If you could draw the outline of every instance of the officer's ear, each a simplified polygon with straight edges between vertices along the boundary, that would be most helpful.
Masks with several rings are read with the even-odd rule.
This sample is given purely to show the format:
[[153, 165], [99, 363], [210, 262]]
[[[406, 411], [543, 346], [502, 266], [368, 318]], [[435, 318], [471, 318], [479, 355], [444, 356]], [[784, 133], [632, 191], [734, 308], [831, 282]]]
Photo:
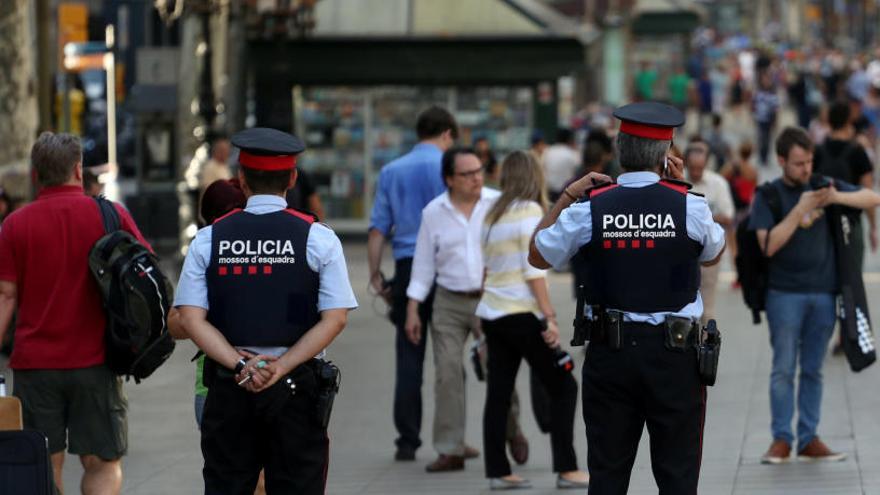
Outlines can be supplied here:
[[298, 172], [296, 169], [292, 169], [290, 176], [289, 182], [287, 188], [288, 190], [293, 188], [295, 184], [298, 177]]
[[238, 177], [240, 186], [246, 197], [253, 195], [251, 190], [248, 184], [242, 169], [240, 166], [238, 172]]

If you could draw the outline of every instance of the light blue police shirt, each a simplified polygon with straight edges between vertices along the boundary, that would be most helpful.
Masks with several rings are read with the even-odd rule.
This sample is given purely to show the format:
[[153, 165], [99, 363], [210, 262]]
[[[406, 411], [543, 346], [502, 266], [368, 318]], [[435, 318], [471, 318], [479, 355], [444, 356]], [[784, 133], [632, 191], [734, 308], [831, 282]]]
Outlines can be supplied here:
[[[340, 240], [328, 226], [315, 222], [310, 229], [306, 249], [306, 258], [308, 266], [319, 274], [318, 312], [333, 309], [356, 309], [358, 305], [349, 281], [346, 263]], [[178, 284], [174, 303], [175, 307], [182, 306], [195, 306], [209, 310], [206, 271], [210, 262], [212, 234], [212, 227], [208, 226], [199, 230], [187, 253]], [[248, 199], [245, 211], [257, 215], [272, 213], [287, 208], [287, 203], [284, 198], [272, 195], [254, 195]], [[259, 353], [279, 355], [287, 350], [283, 348], [254, 348], [249, 348]]]
[[[556, 222], [549, 227], [538, 232], [535, 239], [535, 244], [542, 257], [555, 268], [561, 268], [583, 246], [591, 240], [592, 232], [592, 222], [590, 202], [574, 203], [563, 211]], [[700, 262], [714, 260], [721, 252], [725, 245], [725, 234], [723, 228], [713, 220], [707, 201], [703, 197], [687, 194], [686, 224], [688, 237], [701, 244], [703, 248], [699, 257]], [[624, 312], [624, 321], [647, 323], [658, 325], [663, 323], [668, 315], [686, 317], [698, 322], [703, 312], [703, 305], [699, 291], [696, 299], [679, 310], [674, 312], [642, 313]], [[658, 182], [660, 177], [652, 172], [630, 172], [618, 176], [617, 184], [622, 187], [641, 188]]]

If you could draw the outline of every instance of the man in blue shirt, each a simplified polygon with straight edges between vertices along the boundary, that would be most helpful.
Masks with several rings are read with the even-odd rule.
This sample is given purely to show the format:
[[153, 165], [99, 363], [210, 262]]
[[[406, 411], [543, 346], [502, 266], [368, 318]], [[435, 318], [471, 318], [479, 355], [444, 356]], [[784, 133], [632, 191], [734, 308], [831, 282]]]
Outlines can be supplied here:
[[[454, 118], [447, 110], [433, 105], [418, 116], [416, 130], [419, 142], [410, 152], [386, 165], [380, 172], [370, 222], [368, 242], [368, 258], [371, 288], [391, 305], [390, 318], [396, 328], [396, 372], [394, 406], [394, 422], [398, 432], [396, 460], [415, 460], [415, 451], [421, 446], [420, 433], [422, 418], [422, 405], [421, 390], [426, 339], [424, 332], [418, 344], [414, 344], [406, 338], [405, 327], [407, 299], [406, 290], [409, 284], [413, 256], [423, 208], [432, 200], [446, 190], [441, 174], [441, 160], [443, 152], [452, 146], [458, 134], [458, 128]], [[391, 240], [395, 266], [394, 278], [387, 283], [380, 270], [383, 251], [387, 239]], [[430, 321], [433, 293], [419, 308], [423, 327]]]
[[769, 288], [766, 300], [766, 310], [773, 356], [770, 384], [772, 444], [761, 460], [765, 464], [778, 464], [788, 462], [795, 437], [791, 425], [795, 408], [794, 376], [800, 361], [800, 372], [797, 402], [798, 414], [797, 437], [799, 459], [807, 461], [836, 461], [845, 459], [845, 454], [832, 451], [816, 434], [820, 416], [822, 388], [822, 366], [828, 343], [835, 325], [835, 295], [839, 290], [834, 245], [825, 209], [826, 205], [837, 204], [859, 209], [866, 209], [880, 205], [880, 195], [837, 180], [831, 186], [814, 189], [810, 186], [813, 172], [813, 144], [806, 132], [798, 128], [786, 128], [776, 140], [776, 149], [778, 160], [783, 170], [783, 176], [770, 184], [779, 196], [782, 220], [775, 219], [764, 194], [756, 194], [749, 227], [756, 230], [760, 245], [765, 247], [769, 260]]

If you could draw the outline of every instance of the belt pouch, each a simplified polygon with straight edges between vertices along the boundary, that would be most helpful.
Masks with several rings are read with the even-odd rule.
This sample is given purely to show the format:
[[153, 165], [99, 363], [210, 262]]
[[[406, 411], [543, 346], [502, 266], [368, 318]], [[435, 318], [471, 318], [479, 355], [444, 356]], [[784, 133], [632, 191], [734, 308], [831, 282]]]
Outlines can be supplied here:
[[684, 352], [690, 345], [690, 335], [693, 324], [690, 319], [675, 317], [667, 317], [664, 324], [664, 337], [665, 347], [669, 350], [677, 352]]
[[607, 311], [605, 315], [605, 331], [607, 339], [607, 343], [610, 348], [614, 350], [620, 350], [622, 347], [622, 341], [621, 328], [623, 320], [623, 312], [613, 311]]

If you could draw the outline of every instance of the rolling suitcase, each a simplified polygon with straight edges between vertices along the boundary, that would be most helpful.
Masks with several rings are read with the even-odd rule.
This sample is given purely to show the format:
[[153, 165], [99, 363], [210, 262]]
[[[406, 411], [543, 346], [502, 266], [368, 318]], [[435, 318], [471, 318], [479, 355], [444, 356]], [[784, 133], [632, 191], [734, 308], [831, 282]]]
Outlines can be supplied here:
[[55, 492], [47, 439], [41, 432], [31, 430], [21, 431], [0, 431], [0, 494], [51, 495]]

